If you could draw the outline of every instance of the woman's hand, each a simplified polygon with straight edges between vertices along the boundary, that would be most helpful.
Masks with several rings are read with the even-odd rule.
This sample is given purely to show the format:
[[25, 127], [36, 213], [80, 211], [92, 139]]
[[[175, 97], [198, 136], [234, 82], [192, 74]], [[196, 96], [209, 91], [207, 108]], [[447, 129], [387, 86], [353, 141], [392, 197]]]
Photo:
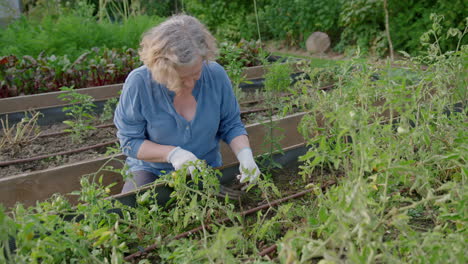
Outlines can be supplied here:
[[[180, 169], [188, 162], [194, 162], [198, 160], [198, 158], [191, 152], [183, 149], [179, 147], [177, 147], [170, 151], [167, 157], [167, 161], [171, 163], [176, 171]], [[195, 170], [195, 166], [191, 165], [188, 168], [190, 174], [191, 176], [194, 170]]]
[[239, 170], [241, 174], [238, 177], [238, 178], [242, 184], [248, 181], [252, 184], [255, 183], [259, 175], [260, 175], [260, 171], [253, 157], [253, 154], [251, 149], [252, 148], [246, 147], [242, 149], [237, 153], [237, 158], [240, 163]]

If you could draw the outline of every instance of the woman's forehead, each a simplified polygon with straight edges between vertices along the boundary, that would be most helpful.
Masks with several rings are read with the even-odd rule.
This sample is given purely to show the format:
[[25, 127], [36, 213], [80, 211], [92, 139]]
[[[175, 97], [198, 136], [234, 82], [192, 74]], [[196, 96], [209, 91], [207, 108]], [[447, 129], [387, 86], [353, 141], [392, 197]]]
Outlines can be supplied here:
[[178, 72], [180, 77], [182, 77], [189, 76], [197, 74], [201, 71], [203, 65], [203, 61], [201, 57], [199, 57], [192, 65], [182, 66], [178, 66], [176, 67], [176, 71]]

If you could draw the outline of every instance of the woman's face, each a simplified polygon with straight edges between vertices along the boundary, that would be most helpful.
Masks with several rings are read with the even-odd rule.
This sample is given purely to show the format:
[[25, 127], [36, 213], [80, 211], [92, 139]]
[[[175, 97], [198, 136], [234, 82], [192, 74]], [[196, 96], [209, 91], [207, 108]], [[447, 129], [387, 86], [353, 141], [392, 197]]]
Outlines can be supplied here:
[[190, 66], [180, 66], [176, 68], [177, 73], [178, 73], [182, 83], [183, 89], [193, 89], [197, 80], [199, 80], [201, 75], [202, 69], [203, 61], [201, 57], [200, 57]]

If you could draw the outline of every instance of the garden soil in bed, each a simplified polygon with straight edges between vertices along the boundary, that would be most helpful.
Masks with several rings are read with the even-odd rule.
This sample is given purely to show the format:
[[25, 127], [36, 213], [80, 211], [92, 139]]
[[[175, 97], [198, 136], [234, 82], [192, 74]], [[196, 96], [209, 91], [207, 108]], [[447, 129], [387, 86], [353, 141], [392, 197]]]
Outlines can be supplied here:
[[[0, 161], [6, 161], [29, 158], [42, 155], [46, 155], [85, 147], [116, 140], [116, 132], [114, 127], [108, 128], [100, 128], [89, 132], [85, 139], [81, 142], [73, 142], [69, 134], [53, 136], [39, 137], [27, 145], [10, 147], [5, 147], [0, 150]], [[68, 163], [72, 163], [84, 160], [96, 158], [103, 155], [106, 151], [107, 147], [102, 147], [94, 149], [67, 155], [59, 155], [39, 160], [16, 164], [0, 167], [0, 178], [2, 178], [24, 173], [60, 166]], [[61, 125], [54, 125], [41, 128], [41, 134], [47, 134], [61, 131], [67, 127]]]
[[[308, 184], [315, 184], [319, 186], [329, 186], [335, 184], [338, 180], [338, 178], [343, 177], [343, 172], [331, 172], [327, 170], [321, 171], [319, 176], [316, 172], [314, 175], [308, 175], [304, 178], [300, 173], [301, 169], [300, 167], [302, 163], [298, 162], [292, 162], [281, 168], [275, 168], [268, 172], [266, 171], [261, 171], [264, 173], [271, 176], [273, 182], [283, 197], [291, 195], [304, 190]], [[264, 197], [260, 197], [254, 192], [247, 192], [240, 202], [240, 206], [242, 210], [247, 210], [258, 206], [267, 203]], [[236, 183], [232, 188], [237, 189]]]

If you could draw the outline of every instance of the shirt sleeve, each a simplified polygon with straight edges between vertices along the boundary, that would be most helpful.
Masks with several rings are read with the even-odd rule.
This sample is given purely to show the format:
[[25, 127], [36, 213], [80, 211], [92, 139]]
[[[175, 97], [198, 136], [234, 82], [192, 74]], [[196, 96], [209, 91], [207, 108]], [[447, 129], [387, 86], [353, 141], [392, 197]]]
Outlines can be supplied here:
[[117, 130], [117, 136], [120, 142], [121, 149], [124, 154], [129, 157], [136, 158], [140, 147], [146, 138], [146, 121], [142, 113], [142, 100], [143, 96], [141, 94], [145, 87], [145, 84], [141, 75], [137, 74], [130, 74], [125, 81], [120, 99], [115, 111], [114, 120]]
[[221, 90], [221, 103], [220, 124], [218, 132], [220, 138], [228, 144], [236, 137], [242, 135], [247, 135], [246, 130], [241, 120], [240, 115], [240, 110], [239, 105], [235, 96], [231, 83], [227, 74], [223, 68], [219, 65], [216, 65], [216, 78], [219, 78], [222, 89]]

